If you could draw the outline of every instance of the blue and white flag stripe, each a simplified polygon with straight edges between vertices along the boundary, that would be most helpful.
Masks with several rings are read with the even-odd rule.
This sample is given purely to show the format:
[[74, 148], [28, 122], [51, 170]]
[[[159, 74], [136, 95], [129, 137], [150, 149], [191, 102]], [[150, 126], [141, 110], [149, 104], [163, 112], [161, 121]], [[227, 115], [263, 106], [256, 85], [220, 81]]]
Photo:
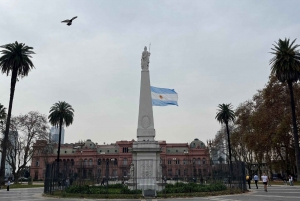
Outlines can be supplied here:
[[152, 106], [162, 106], [173, 105], [177, 105], [178, 107], [178, 95], [174, 90], [174, 89], [159, 88], [151, 86]]

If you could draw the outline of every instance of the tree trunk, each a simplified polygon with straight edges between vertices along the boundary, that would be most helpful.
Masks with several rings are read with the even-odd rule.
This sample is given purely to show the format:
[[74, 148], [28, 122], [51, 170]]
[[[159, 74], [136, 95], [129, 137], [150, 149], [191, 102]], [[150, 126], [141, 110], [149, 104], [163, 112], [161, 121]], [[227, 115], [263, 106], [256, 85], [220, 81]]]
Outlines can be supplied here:
[[61, 117], [59, 124], [59, 140], [58, 145], [57, 160], [57, 176], [59, 179], [59, 166], [60, 154], [61, 140], [61, 132], [63, 120]]
[[5, 183], [4, 179], [5, 175], [5, 164], [7, 152], [8, 137], [9, 133], [10, 122], [12, 110], [13, 100], [14, 96], [15, 88], [17, 77], [17, 72], [16, 70], [12, 72], [11, 83], [10, 99], [9, 104], [7, 119], [6, 123], [6, 127], [5, 131], [4, 136], [2, 147], [3, 148], [2, 151], [1, 165], [0, 172], [0, 184], [4, 185]]
[[232, 176], [233, 169], [232, 164], [231, 155], [231, 151], [230, 136], [229, 131], [228, 122], [224, 123], [226, 124], [227, 135], [228, 139], [228, 146], [229, 156], [230, 170], [230, 178], [231, 176], [230, 180], [230, 184], [231, 184]]
[[295, 106], [293, 90], [292, 82], [290, 81], [288, 81], [288, 85], [290, 93], [291, 104], [292, 114], [293, 130], [294, 138], [295, 154], [296, 158], [297, 174], [298, 179], [299, 179], [300, 169], [300, 159], [299, 144], [299, 140], [297, 124], [296, 116], [295, 111]]

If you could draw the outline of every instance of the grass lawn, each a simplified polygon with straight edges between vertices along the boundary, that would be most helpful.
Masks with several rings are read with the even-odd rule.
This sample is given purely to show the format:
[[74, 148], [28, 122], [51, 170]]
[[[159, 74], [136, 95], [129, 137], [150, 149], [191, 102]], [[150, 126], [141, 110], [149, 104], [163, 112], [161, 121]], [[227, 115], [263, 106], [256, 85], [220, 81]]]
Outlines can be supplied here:
[[[95, 199], [99, 198], [124, 199], [143, 199], [143, 196], [140, 194], [80, 194], [68, 193], [61, 191], [55, 191], [53, 195], [43, 195], [48, 197], [71, 198], [97, 198]], [[232, 189], [231, 191], [229, 190], [220, 191], [212, 192], [205, 192], [185, 193], [181, 193], [167, 194], [160, 193], [156, 196], [158, 197], [163, 198], [170, 198], [191, 197], [198, 197], [215, 196], [232, 194], [236, 194], [243, 193], [243, 192], [237, 189]]]

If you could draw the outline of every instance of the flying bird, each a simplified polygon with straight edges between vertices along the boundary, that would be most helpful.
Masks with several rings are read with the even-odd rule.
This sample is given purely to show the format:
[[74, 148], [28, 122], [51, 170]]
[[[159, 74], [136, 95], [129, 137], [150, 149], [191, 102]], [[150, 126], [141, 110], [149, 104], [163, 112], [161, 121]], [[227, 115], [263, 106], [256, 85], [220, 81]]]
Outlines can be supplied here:
[[71, 25], [73, 20], [77, 18], [77, 16], [74, 17], [70, 20], [65, 20], [61, 22], [63, 23], [67, 23], [68, 27], [69, 26]]

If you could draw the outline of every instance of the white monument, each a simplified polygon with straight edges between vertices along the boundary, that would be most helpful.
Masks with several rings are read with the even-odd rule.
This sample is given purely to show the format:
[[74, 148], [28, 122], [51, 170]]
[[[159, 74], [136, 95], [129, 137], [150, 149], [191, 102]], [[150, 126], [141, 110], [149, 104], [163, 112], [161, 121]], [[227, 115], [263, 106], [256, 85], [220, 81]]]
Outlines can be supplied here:
[[142, 54], [141, 65], [142, 70], [141, 73], [140, 98], [139, 107], [138, 123], [137, 134], [137, 141], [133, 143], [132, 152], [133, 164], [130, 173], [130, 182], [129, 187], [132, 189], [150, 190], [159, 191], [163, 189], [162, 174], [162, 170], [160, 162], [160, 154], [161, 150], [158, 141], [155, 141], [155, 134], [152, 104], [151, 91], [150, 87], [149, 64], [149, 60], [150, 54], [147, 50], [146, 46]]

